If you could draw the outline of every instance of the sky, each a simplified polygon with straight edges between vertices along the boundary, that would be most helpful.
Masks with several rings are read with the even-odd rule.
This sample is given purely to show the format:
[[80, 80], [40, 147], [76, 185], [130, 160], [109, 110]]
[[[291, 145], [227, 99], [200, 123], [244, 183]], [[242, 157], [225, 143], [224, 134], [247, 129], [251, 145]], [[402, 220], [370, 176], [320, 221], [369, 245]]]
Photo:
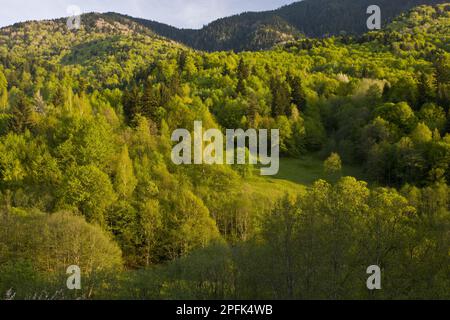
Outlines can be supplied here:
[[69, 16], [67, 8], [72, 5], [78, 6], [83, 13], [92, 12], [116, 12], [169, 24], [181, 28], [199, 28], [219, 18], [247, 11], [260, 11], [276, 9], [281, 6], [295, 2], [295, 0], [0, 0], [0, 27], [24, 21], [50, 19]]

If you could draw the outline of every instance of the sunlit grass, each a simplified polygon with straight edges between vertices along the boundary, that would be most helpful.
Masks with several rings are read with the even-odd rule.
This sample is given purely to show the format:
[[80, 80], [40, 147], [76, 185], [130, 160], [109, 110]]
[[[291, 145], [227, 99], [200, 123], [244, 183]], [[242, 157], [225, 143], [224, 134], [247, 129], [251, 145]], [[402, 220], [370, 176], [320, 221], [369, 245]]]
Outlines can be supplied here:
[[280, 169], [279, 174], [274, 178], [277, 179], [290, 181], [301, 185], [308, 186], [312, 185], [316, 180], [322, 179], [334, 183], [342, 176], [352, 176], [360, 179], [364, 179], [365, 175], [360, 167], [344, 165], [341, 174], [332, 176], [325, 174], [323, 166], [323, 161], [313, 155], [306, 156], [302, 156], [300, 159], [288, 158], [284, 158], [280, 159]]

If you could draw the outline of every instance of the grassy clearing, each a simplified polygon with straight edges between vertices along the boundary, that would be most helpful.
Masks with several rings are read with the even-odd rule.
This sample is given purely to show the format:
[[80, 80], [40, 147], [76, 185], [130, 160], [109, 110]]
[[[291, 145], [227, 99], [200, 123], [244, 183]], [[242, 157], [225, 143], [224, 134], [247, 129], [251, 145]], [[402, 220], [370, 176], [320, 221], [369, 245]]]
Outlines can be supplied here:
[[247, 182], [251, 187], [252, 192], [268, 197], [272, 197], [276, 198], [285, 194], [286, 193], [297, 193], [306, 191], [306, 186], [304, 185], [286, 180], [282, 180], [277, 178], [265, 177], [253, 177]]
[[286, 194], [294, 195], [306, 192], [306, 186], [296, 183], [290, 181], [267, 177], [263, 177], [255, 175], [246, 181], [246, 183], [242, 185], [244, 192], [248, 194], [252, 200], [254, 209], [258, 212], [262, 213], [267, 212], [272, 209], [275, 202], [280, 199]]
[[[252, 198], [258, 201], [260, 206], [264, 207], [269, 205], [283, 196], [287, 193], [294, 194], [302, 193], [317, 180], [322, 179], [333, 183], [337, 181], [341, 175], [332, 176], [328, 176], [324, 173], [323, 162], [316, 155], [305, 156], [300, 159], [286, 158], [280, 159], [280, 170], [278, 175], [274, 176], [260, 176], [260, 170], [256, 168], [253, 176], [247, 179], [242, 188], [251, 195]], [[360, 167], [344, 166], [342, 176], [352, 176], [362, 180], [366, 180]]]
[[[324, 172], [323, 165], [323, 161], [316, 156], [308, 155], [299, 159], [285, 158], [280, 159], [280, 169], [279, 174], [274, 178], [277, 179], [290, 181], [305, 186], [310, 186], [316, 181], [320, 179], [326, 180], [330, 182], [336, 182], [340, 177], [340, 175], [332, 176], [327, 176]], [[365, 181], [365, 176], [360, 167], [344, 166], [343, 169], [342, 176], [352, 176]]]

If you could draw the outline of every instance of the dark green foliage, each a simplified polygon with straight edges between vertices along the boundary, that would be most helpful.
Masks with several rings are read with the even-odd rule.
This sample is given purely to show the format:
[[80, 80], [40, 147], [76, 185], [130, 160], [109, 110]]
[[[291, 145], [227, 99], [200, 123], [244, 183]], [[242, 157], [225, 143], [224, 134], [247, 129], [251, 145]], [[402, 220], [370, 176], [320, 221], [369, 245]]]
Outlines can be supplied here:
[[295, 105], [297, 106], [298, 110], [302, 110], [305, 108], [306, 104], [306, 95], [305, 91], [302, 86], [302, 82], [300, 77], [298, 76], [294, 76], [289, 73], [287, 75], [287, 79], [286, 79], [290, 86], [291, 90], [291, 102]]
[[[135, 85], [129, 89], [125, 91], [123, 98], [123, 109], [125, 117], [128, 121], [132, 121], [136, 115], [142, 114], [144, 108], [142, 105], [141, 92], [138, 87]], [[150, 91], [147, 95], [145, 103], [145, 107], [147, 111], [151, 111], [154, 107], [159, 101], [150, 100], [150, 93], [153, 94], [153, 91]], [[150, 115], [150, 113], [147, 114]]]
[[278, 77], [271, 78], [270, 86], [272, 94], [272, 116], [274, 117], [281, 116], [286, 115], [284, 116], [289, 116], [291, 112], [291, 100], [290, 95], [289, 88], [286, 82]]
[[11, 118], [9, 124], [9, 129], [17, 133], [22, 133], [27, 129], [31, 129], [34, 123], [33, 116], [33, 109], [30, 100], [20, 91], [14, 91], [13, 96], [10, 103], [11, 107], [10, 108]]
[[430, 74], [428, 75], [424, 73], [421, 73], [419, 77], [418, 86], [418, 100], [417, 105], [421, 107], [424, 103], [429, 102], [435, 101], [436, 98], [437, 84], [434, 74]]

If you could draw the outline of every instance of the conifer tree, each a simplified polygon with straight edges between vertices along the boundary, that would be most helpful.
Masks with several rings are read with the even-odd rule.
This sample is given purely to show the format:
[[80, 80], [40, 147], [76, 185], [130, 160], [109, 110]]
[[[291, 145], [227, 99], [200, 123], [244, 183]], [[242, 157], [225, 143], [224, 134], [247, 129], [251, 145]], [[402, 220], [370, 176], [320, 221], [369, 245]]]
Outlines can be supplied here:
[[4, 74], [0, 68], [0, 110], [4, 110], [7, 108], [8, 100], [8, 94], [7, 90], [8, 86], [7, 80]]

